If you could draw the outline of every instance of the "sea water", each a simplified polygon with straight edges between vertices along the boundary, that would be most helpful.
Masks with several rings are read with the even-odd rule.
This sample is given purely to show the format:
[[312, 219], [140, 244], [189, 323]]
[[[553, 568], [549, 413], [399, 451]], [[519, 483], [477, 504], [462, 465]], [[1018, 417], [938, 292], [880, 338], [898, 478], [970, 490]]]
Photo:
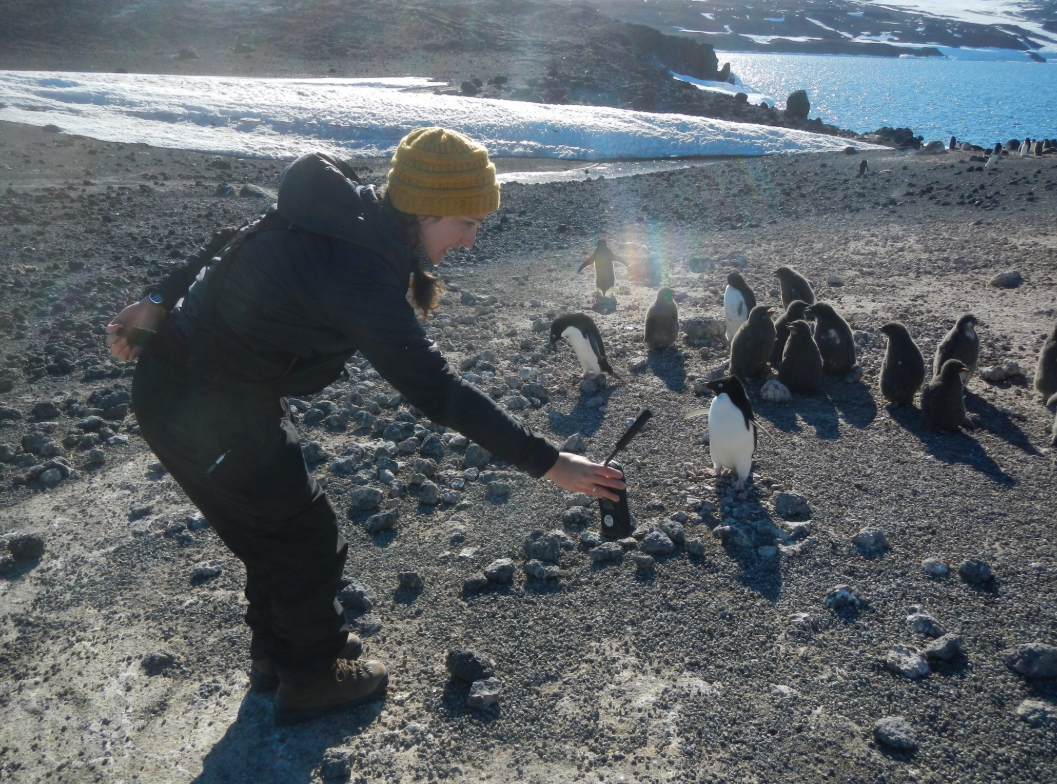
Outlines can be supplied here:
[[927, 140], [948, 140], [950, 135], [985, 147], [1014, 138], [1057, 138], [1057, 63], [1011, 62], [946, 58], [895, 58], [717, 52], [720, 63], [728, 62], [748, 91], [773, 96], [779, 108], [784, 108], [785, 98], [796, 89], [806, 89], [811, 105], [810, 117], [821, 117], [824, 122], [859, 132], [871, 132], [883, 126], [908, 127]]

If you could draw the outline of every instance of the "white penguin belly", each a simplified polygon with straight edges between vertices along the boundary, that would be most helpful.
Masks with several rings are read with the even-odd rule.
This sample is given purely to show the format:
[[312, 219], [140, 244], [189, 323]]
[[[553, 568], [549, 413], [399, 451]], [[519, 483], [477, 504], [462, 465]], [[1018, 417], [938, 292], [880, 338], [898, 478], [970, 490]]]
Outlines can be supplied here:
[[724, 294], [724, 307], [726, 319], [726, 335], [728, 342], [732, 340], [733, 336], [748, 317], [747, 307], [743, 295], [733, 286], [727, 285]]
[[740, 478], [746, 478], [751, 468], [751, 462], [755, 444], [752, 426], [746, 428], [744, 415], [726, 394], [721, 394], [714, 399], [709, 408], [709, 446], [713, 463], [721, 468], [729, 468], [737, 471]]
[[569, 340], [584, 372], [594, 375], [601, 375], [602, 371], [598, 359], [588, 338], [575, 327], [567, 327], [561, 335]]

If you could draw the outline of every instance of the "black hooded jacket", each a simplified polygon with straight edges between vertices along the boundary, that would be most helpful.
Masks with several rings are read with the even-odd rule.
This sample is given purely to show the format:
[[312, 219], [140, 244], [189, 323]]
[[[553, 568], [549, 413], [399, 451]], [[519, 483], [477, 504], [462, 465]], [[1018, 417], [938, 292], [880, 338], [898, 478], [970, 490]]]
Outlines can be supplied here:
[[[413, 264], [409, 247], [398, 240], [396, 217], [385, 207], [372, 186], [355, 183], [342, 163], [322, 154], [308, 154], [291, 163], [281, 178], [276, 216], [268, 220], [271, 227], [248, 236], [231, 260], [215, 306], [215, 341], [226, 378], [292, 394], [314, 394], [338, 378], [348, 358], [358, 350], [387, 382], [432, 420], [461, 432], [501, 459], [539, 478], [553, 466], [559, 454], [555, 446], [508, 415], [481, 391], [458, 377], [427, 337], [406, 296]], [[177, 271], [156, 287], [168, 303], [183, 299], [172, 312], [173, 326], [190, 348], [204, 292], [217, 268], [215, 261], [206, 267], [193, 263]]]

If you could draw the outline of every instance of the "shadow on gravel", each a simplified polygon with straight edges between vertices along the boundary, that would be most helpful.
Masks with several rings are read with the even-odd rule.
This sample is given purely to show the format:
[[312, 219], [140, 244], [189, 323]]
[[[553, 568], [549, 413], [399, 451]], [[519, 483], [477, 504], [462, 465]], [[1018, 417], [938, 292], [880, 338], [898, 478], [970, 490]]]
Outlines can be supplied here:
[[790, 404], [771, 404], [757, 399], [753, 401], [754, 412], [765, 418], [779, 430], [789, 433], [799, 432], [802, 428], [798, 422], [798, 418], [814, 429], [817, 437], [825, 439], [836, 439], [840, 436], [838, 412], [832, 400], [825, 396], [812, 396], [794, 395]]
[[932, 432], [922, 424], [920, 411], [916, 408], [907, 406], [888, 409], [889, 415], [910, 433], [920, 439], [926, 450], [940, 461], [950, 465], [957, 464], [964, 464], [978, 471], [999, 484], [1010, 487], [1016, 485], [1017, 481], [1003, 471], [976, 440], [961, 432], [954, 434]]
[[830, 399], [846, 422], [854, 427], [861, 429], [868, 427], [877, 416], [877, 405], [867, 386], [861, 382], [852, 383], [836, 382], [829, 387]]
[[651, 370], [656, 377], [662, 380], [669, 389], [676, 392], [683, 392], [686, 388], [685, 358], [680, 350], [673, 348], [661, 351], [648, 351], [648, 363]]
[[[600, 427], [604, 419], [604, 415], [600, 410], [608, 401], [614, 391], [613, 387], [608, 387], [595, 395], [588, 397], [581, 394], [575, 406], [567, 415], [552, 409], [549, 420], [550, 428], [556, 435], [567, 437], [575, 433], [579, 433], [586, 437], [593, 435]], [[589, 407], [587, 401], [593, 401], [601, 396], [602, 402]]]
[[1034, 456], [1041, 455], [1031, 443], [1027, 436], [1006, 414], [982, 397], [966, 391], [965, 399], [967, 411], [978, 415], [983, 428], [1028, 454]]
[[[359, 735], [378, 719], [385, 707], [385, 699], [379, 699], [355, 708], [289, 727], [279, 727], [273, 722], [273, 699], [250, 692], [242, 701], [237, 718], [204, 758], [202, 772], [191, 784], [215, 784], [219, 782], [281, 781], [285, 784], [305, 784], [319, 780], [315, 774], [327, 749], [343, 746], [349, 737]], [[277, 755], [276, 748], [285, 748], [286, 752]]]

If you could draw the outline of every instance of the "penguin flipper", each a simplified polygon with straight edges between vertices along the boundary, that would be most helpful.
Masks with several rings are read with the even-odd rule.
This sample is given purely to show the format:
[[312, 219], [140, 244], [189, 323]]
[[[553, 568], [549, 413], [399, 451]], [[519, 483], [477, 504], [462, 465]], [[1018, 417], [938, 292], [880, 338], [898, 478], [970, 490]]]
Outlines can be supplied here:
[[589, 257], [581, 264], [577, 270], [577, 274], [581, 272], [589, 266], [593, 264], [593, 257]]
[[602, 370], [607, 373], [618, 379], [621, 379], [621, 377], [612, 367], [604, 356], [599, 356], [599, 365]]

